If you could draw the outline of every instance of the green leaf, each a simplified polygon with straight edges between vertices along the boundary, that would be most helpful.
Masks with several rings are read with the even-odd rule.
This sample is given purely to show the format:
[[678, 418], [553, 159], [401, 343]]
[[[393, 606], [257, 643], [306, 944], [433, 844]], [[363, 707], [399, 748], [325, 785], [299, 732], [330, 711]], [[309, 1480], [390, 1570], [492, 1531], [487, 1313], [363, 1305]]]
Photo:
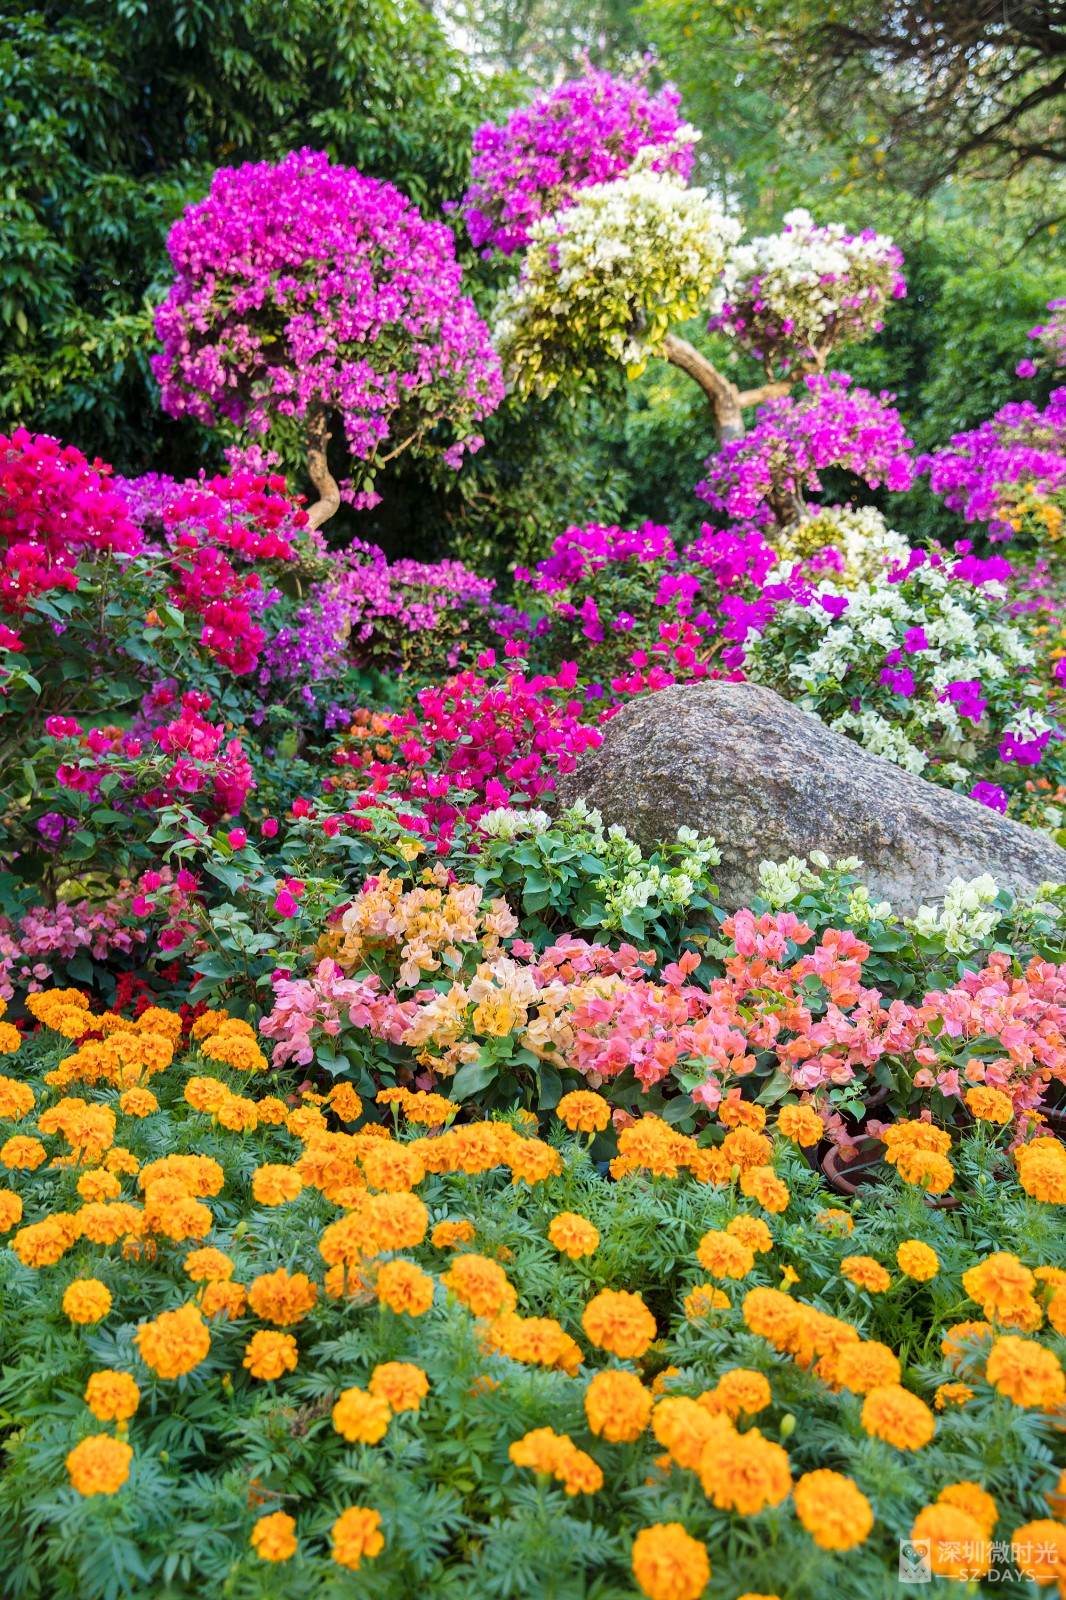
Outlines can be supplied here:
[[450, 1088], [450, 1099], [461, 1102], [489, 1086], [497, 1076], [500, 1064], [495, 1060], [485, 1060], [480, 1058], [462, 1066], [456, 1073]]

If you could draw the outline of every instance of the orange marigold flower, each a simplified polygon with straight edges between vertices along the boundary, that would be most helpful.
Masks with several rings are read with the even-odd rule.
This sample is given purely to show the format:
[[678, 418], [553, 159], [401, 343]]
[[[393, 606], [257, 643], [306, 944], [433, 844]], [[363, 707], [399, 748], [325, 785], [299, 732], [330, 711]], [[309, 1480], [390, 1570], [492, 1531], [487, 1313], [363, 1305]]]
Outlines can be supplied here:
[[1018, 1406], [1051, 1410], [1061, 1405], [1066, 1398], [1066, 1379], [1057, 1356], [1036, 1341], [1013, 1336], [996, 1338], [987, 1359], [985, 1374], [987, 1381]]
[[418, 1196], [407, 1193], [383, 1193], [369, 1196], [365, 1203], [366, 1212], [372, 1218], [381, 1251], [396, 1251], [419, 1246], [425, 1239], [428, 1228], [428, 1211], [424, 1203]]
[[1058, 1581], [1060, 1595], [1066, 1570], [1066, 1527], [1049, 1519], [1038, 1519], [1017, 1529], [1011, 1538], [1011, 1558], [1014, 1565], [1033, 1582], [1042, 1586]]
[[293, 1168], [280, 1164], [269, 1163], [257, 1168], [252, 1180], [252, 1194], [259, 1205], [275, 1206], [294, 1199], [301, 1193], [304, 1186], [302, 1178]]
[[368, 1144], [361, 1157], [363, 1171], [369, 1186], [373, 1189], [396, 1193], [405, 1193], [415, 1188], [425, 1178], [425, 1167], [417, 1155], [407, 1146], [390, 1141], [376, 1139]]
[[392, 1414], [387, 1400], [357, 1387], [352, 1387], [341, 1392], [332, 1412], [333, 1427], [349, 1442], [376, 1443], [385, 1437]]
[[899, 1151], [905, 1149], [917, 1149], [939, 1154], [946, 1155], [951, 1146], [951, 1134], [921, 1119], [900, 1121], [884, 1130], [881, 1137], [886, 1149], [886, 1160], [892, 1162], [897, 1159]]
[[1023, 1190], [1031, 1197], [1045, 1203], [1066, 1204], [1066, 1150], [1056, 1138], [1041, 1137], [1015, 1150], [1014, 1156]]
[[987, 1351], [987, 1341], [992, 1337], [992, 1328], [988, 1321], [966, 1321], [948, 1326], [941, 1342], [941, 1350], [950, 1366], [956, 1371], [983, 1361]]
[[251, 1545], [260, 1559], [268, 1562], [279, 1563], [289, 1560], [296, 1552], [298, 1543], [295, 1533], [296, 1524], [293, 1516], [281, 1511], [277, 1511], [260, 1517], [254, 1525], [250, 1538]]
[[638, 1587], [648, 1600], [699, 1600], [710, 1578], [710, 1564], [705, 1546], [687, 1533], [681, 1523], [658, 1523], [638, 1532], [632, 1548], [632, 1565], [634, 1577]]
[[140, 1235], [143, 1231], [143, 1212], [130, 1202], [117, 1201], [112, 1203], [95, 1202], [83, 1205], [71, 1220], [70, 1239], [80, 1236], [96, 1244], [111, 1245], [127, 1237]]
[[447, 1271], [441, 1275], [441, 1280], [458, 1299], [468, 1306], [476, 1317], [493, 1317], [505, 1309], [513, 1309], [516, 1297], [503, 1269], [495, 1262], [481, 1255], [471, 1253], [457, 1256]]
[[261, 1275], [254, 1279], [249, 1290], [249, 1299], [253, 1312], [263, 1320], [282, 1327], [294, 1325], [303, 1320], [315, 1305], [318, 1293], [317, 1285], [302, 1273], [290, 1275], [286, 1269], [280, 1268], [273, 1272]]
[[588, 1384], [583, 1398], [586, 1415], [593, 1433], [613, 1443], [635, 1441], [645, 1430], [652, 1414], [653, 1397], [634, 1373], [619, 1369], [609, 1369], [596, 1374]]
[[7, 1233], [20, 1222], [23, 1214], [23, 1204], [20, 1196], [10, 1190], [0, 1188], [0, 1233]]
[[221, 1280], [214, 1280], [207, 1283], [198, 1295], [197, 1300], [203, 1316], [209, 1319], [221, 1316], [224, 1320], [240, 1318], [246, 1313], [248, 1302], [247, 1292], [242, 1284]]
[[247, 1132], [254, 1131], [258, 1124], [258, 1116], [257, 1103], [248, 1097], [230, 1094], [220, 1103], [216, 1113], [220, 1125], [231, 1132]]
[[771, 1391], [769, 1383], [764, 1374], [753, 1370], [739, 1368], [729, 1370], [720, 1377], [713, 1393], [715, 1400], [734, 1422], [743, 1414], [750, 1416], [756, 1415], [771, 1403]]
[[137, 1412], [141, 1392], [131, 1374], [111, 1369], [104, 1369], [91, 1375], [87, 1384], [84, 1398], [92, 1414], [100, 1421], [125, 1423]]
[[9, 1138], [0, 1148], [0, 1163], [11, 1170], [25, 1170], [34, 1171], [43, 1164], [47, 1157], [47, 1151], [41, 1141], [33, 1137], [16, 1135]]
[[432, 1304], [434, 1293], [434, 1279], [413, 1263], [400, 1259], [385, 1262], [377, 1272], [376, 1291], [379, 1301], [397, 1314], [403, 1313], [414, 1317], [425, 1313]]
[[11, 1121], [18, 1121], [32, 1110], [35, 1104], [35, 1094], [29, 1085], [5, 1075], [0, 1075], [0, 1120]]
[[1048, 1321], [1053, 1329], [1060, 1334], [1066, 1333], [1066, 1288], [1057, 1288], [1048, 1303], [1047, 1308], [1047, 1315]]
[[254, 1101], [259, 1125], [279, 1127], [285, 1124], [289, 1109], [284, 1101], [275, 1096], [266, 1096]]
[[568, 1435], [557, 1435], [549, 1428], [543, 1428], [529, 1433], [509, 1447], [510, 1459], [518, 1466], [527, 1466], [540, 1473], [551, 1473], [563, 1486], [566, 1493], [572, 1497], [580, 1493], [597, 1493], [603, 1484], [602, 1471], [592, 1457], [575, 1446]]
[[688, 1397], [669, 1395], [655, 1403], [652, 1420], [653, 1434], [676, 1464], [687, 1469], [699, 1469], [705, 1450], [712, 1440], [720, 1442], [733, 1437], [734, 1429], [727, 1417]]
[[982, 1085], [973, 1087], [967, 1090], [964, 1097], [966, 1105], [976, 1119], [1006, 1125], [1011, 1119], [1014, 1112], [1013, 1102], [1009, 1095], [1000, 1090]]
[[72, 1323], [85, 1325], [96, 1324], [110, 1312], [112, 1299], [109, 1289], [99, 1280], [94, 1278], [76, 1279], [70, 1284], [63, 1295], [62, 1309]]
[[999, 1515], [995, 1500], [978, 1484], [967, 1480], [943, 1487], [938, 1496], [938, 1503], [949, 1505], [965, 1512], [981, 1525], [986, 1538], [991, 1538]]
[[189, 1079], [184, 1089], [184, 1099], [194, 1109], [213, 1115], [230, 1094], [228, 1086], [218, 1079], [211, 1076], [196, 1076]]
[[952, 1405], [962, 1408], [974, 1395], [975, 1391], [967, 1385], [959, 1382], [950, 1382], [939, 1385], [935, 1391], [934, 1402], [935, 1408], [941, 1411]]
[[780, 1109], [777, 1120], [777, 1128], [780, 1133], [803, 1147], [813, 1147], [823, 1138], [825, 1130], [822, 1119], [810, 1105], [786, 1105]]
[[726, 1233], [741, 1241], [755, 1253], [767, 1253], [773, 1248], [773, 1238], [767, 1225], [763, 1219], [745, 1214], [738, 1214], [731, 1219], [726, 1226]]
[[273, 1330], [260, 1330], [255, 1333], [247, 1343], [242, 1364], [249, 1372], [252, 1378], [260, 1380], [276, 1380], [288, 1372], [295, 1370], [298, 1363], [298, 1348], [294, 1336]]
[[752, 1101], [744, 1101], [735, 1090], [718, 1107], [717, 1115], [719, 1122], [731, 1129], [743, 1127], [758, 1133], [766, 1126], [766, 1111], [762, 1106]]
[[175, 1379], [193, 1370], [208, 1354], [210, 1347], [210, 1335], [197, 1306], [190, 1302], [171, 1312], [163, 1312], [155, 1319], [140, 1325], [134, 1337], [144, 1363], [163, 1379]]
[[864, 1542], [872, 1528], [874, 1519], [870, 1503], [850, 1478], [828, 1469], [820, 1469], [802, 1475], [795, 1484], [793, 1493], [797, 1517], [821, 1549], [846, 1551]]
[[932, 1194], [943, 1194], [950, 1188], [955, 1176], [955, 1170], [948, 1157], [924, 1148], [903, 1147], [896, 1154], [896, 1164], [900, 1177], [909, 1184], [919, 1187]]
[[381, 1515], [375, 1510], [359, 1507], [350, 1507], [343, 1512], [334, 1523], [331, 1530], [332, 1558], [336, 1563], [353, 1570], [358, 1570], [363, 1559], [371, 1559], [377, 1556], [384, 1547], [384, 1537], [380, 1531]]
[[421, 1401], [429, 1394], [429, 1383], [425, 1372], [415, 1364], [393, 1361], [376, 1366], [368, 1383], [369, 1394], [385, 1400], [393, 1413], [404, 1411], [419, 1411]]
[[571, 1212], [563, 1212], [556, 1215], [549, 1224], [548, 1233], [549, 1240], [563, 1254], [575, 1261], [594, 1252], [599, 1245], [600, 1235], [595, 1226], [582, 1216]]
[[769, 1139], [747, 1126], [742, 1125], [734, 1128], [726, 1135], [720, 1148], [721, 1154], [731, 1169], [735, 1166], [739, 1168], [742, 1174], [754, 1169], [765, 1168], [771, 1169], [772, 1146]]
[[188, 1277], [195, 1282], [231, 1279], [235, 1266], [230, 1257], [220, 1250], [213, 1247], [206, 1247], [191, 1252], [184, 1260], [184, 1269]]
[[840, 1266], [841, 1274], [859, 1287], [878, 1293], [884, 1292], [889, 1288], [891, 1281], [890, 1275], [874, 1258], [862, 1255], [844, 1257]]
[[127, 1443], [105, 1434], [89, 1436], [72, 1449], [66, 1457], [66, 1465], [72, 1486], [80, 1495], [114, 1494], [128, 1481], [133, 1452]]
[[93, 1169], [84, 1173], [78, 1180], [77, 1191], [81, 1198], [89, 1202], [96, 1202], [117, 1199], [121, 1193], [121, 1182], [114, 1174], [103, 1169]]
[[[823, 1375], [837, 1387], [846, 1389], [855, 1394], [865, 1394], [874, 1388], [899, 1384], [901, 1374], [900, 1363], [892, 1350], [882, 1343], [875, 1341], [861, 1341], [844, 1345], [830, 1357], [825, 1357], [819, 1367], [819, 1375]], [[821, 1369], [828, 1362], [830, 1368], [823, 1374]]]
[[536, 1138], [515, 1140], [509, 1145], [504, 1158], [512, 1173], [512, 1185], [522, 1181], [532, 1185], [562, 1172], [563, 1164], [561, 1154], [547, 1143]]
[[127, 1149], [121, 1146], [113, 1146], [108, 1151], [104, 1159], [104, 1166], [109, 1172], [133, 1175], [138, 1173], [140, 1165], [138, 1158]]
[[574, 1091], [562, 1096], [556, 1108], [556, 1114], [571, 1131], [580, 1131], [589, 1134], [605, 1130], [610, 1120], [610, 1105], [601, 1095], [590, 1091]]
[[912, 1542], [929, 1541], [929, 1566], [933, 1573], [955, 1579], [974, 1581], [984, 1576], [989, 1569], [991, 1552], [981, 1524], [964, 1511], [949, 1505], [937, 1504], [923, 1508], [916, 1517], [911, 1532]]
[[728, 1232], [710, 1229], [702, 1238], [697, 1248], [697, 1257], [701, 1266], [715, 1278], [742, 1279], [754, 1268], [754, 1253], [753, 1248]]
[[897, 1247], [896, 1258], [900, 1271], [906, 1276], [918, 1282], [930, 1281], [938, 1273], [940, 1264], [936, 1253], [931, 1247], [920, 1241], [911, 1239], [903, 1242]]
[[339, 1083], [334, 1085], [327, 1097], [331, 1107], [342, 1122], [349, 1123], [357, 1121], [362, 1114], [363, 1106], [362, 1100], [350, 1083]]
[[790, 1200], [790, 1193], [785, 1183], [777, 1177], [770, 1165], [759, 1165], [742, 1171], [740, 1182], [741, 1191], [746, 1197], [754, 1199], [769, 1212], [776, 1214], [786, 1211]]
[[474, 1225], [468, 1219], [443, 1220], [434, 1227], [431, 1236], [431, 1243], [435, 1248], [452, 1250], [459, 1244], [472, 1244], [476, 1236]]
[[143, 1118], [160, 1109], [156, 1095], [146, 1088], [133, 1087], [124, 1091], [119, 1097], [119, 1107], [124, 1114], [136, 1118]]
[[962, 1285], [967, 1295], [981, 1305], [986, 1318], [1003, 1320], [1003, 1312], [1009, 1313], [1031, 1301], [1036, 1281], [1031, 1271], [1022, 1264], [1018, 1257], [1008, 1252], [996, 1252], [962, 1274]]
[[195, 1154], [174, 1154], [149, 1163], [139, 1170], [138, 1183], [142, 1190], [147, 1190], [149, 1186], [165, 1178], [181, 1182], [189, 1196], [203, 1199], [213, 1197], [221, 1192], [224, 1182], [224, 1174], [221, 1165], [213, 1158]]
[[705, 1449], [699, 1468], [701, 1483], [705, 1493], [719, 1509], [735, 1511], [742, 1515], [756, 1515], [769, 1505], [777, 1505], [789, 1494], [792, 1484], [788, 1455], [780, 1445], [764, 1438], [757, 1428], [744, 1433], [732, 1435], [725, 1443], [716, 1439]]
[[898, 1384], [891, 1384], [874, 1387], [866, 1395], [861, 1413], [862, 1426], [869, 1435], [882, 1439], [900, 1450], [917, 1450], [924, 1447], [933, 1437], [935, 1422], [932, 1412], [922, 1400]]
[[815, 1219], [816, 1223], [823, 1231], [845, 1237], [853, 1231], [854, 1223], [850, 1215], [841, 1209], [830, 1208], [818, 1212]]
[[589, 1301], [582, 1316], [582, 1325], [587, 1336], [594, 1345], [624, 1359], [637, 1359], [643, 1355], [656, 1336], [656, 1322], [639, 1294], [604, 1289]]
[[685, 1297], [683, 1302], [686, 1320], [695, 1321], [707, 1316], [717, 1309], [729, 1309], [731, 1303], [727, 1294], [712, 1283], [703, 1283], [695, 1286]]
[[320, 1254], [329, 1267], [339, 1265], [360, 1267], [380, 1253], [379, 1239], [372, 1216], [360, 1211], [354, 1211], [328, 1226], [324, 1232], [318, 1246]]

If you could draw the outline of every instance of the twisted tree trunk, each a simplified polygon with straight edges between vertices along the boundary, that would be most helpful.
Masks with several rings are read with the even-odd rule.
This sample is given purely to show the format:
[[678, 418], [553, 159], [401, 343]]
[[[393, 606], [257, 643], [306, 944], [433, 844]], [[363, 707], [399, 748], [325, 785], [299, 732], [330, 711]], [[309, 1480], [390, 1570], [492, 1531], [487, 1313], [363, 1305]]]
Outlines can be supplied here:
[[314, 402], [308, 407], [306, 422], [307, 461], [308, 475], [320, 498], [308, 508], [309, 526], [315, 530], [336, 513], [341, 503], [340, 488], [329, 470], [327, 450], [331, 435], [328, 428], [326, 407], [322, 402]]
[[743, 438], [746, 432], [743, 416], [743, 409], [789, 393], [792, 385], [791, 380], [770, 381], [756, 389], [741, 391], [689, 342], [669, 332], [661, 345], [663, 358], [677, 366], [691, 377], [705, 394], [713, 414], [720, 444]]

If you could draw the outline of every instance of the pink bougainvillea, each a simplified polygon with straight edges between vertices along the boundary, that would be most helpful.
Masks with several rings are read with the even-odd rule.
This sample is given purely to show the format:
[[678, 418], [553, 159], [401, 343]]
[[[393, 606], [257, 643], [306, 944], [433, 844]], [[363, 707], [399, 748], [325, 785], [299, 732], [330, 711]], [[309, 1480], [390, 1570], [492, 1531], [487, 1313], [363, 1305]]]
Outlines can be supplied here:
[[1023, 490], [1049, 495], [1066, 489], [1066, 388], [1053, 389], [1047, 407], [1042, 410], [1029, 401], [1009, 403], [976, 429], [953, 435], [950, 444], [918, 460], [919, 471], [928, 472], [931, 490], [943, 498], [948, 508], [963, 515], [968, 522], [987, 522], [991, 539], [1011, 539], [1014, 530], [1009, 518], [1011, 504]]
[[[422, 445], [438, 423], [448, 423], [459, 444], [476, 449], [473, 423], [497, 407], [503, 392], [498, 360], [472, 301], [460, 293], [462, 274], [449, 228], [423, 220], [417, 208], [394, 186], [331, 163], [327, 155], [304, 149], [281, 160], [218, 170], [207, 197], [176, 222], [167, 242], [177, 279], [155, 319], [164, 351], [152, 359], [166, 411], [213, 424], [223, 417], [261, 436], [290, 419], [305, 421], [317, 406], [340, 413], [351, 455], [363, 463], [364, 489], [376, 464], [410, 446]], [[453, 443], [445, 457], [458, 466]]]
[[488, 247], [509, 255], [528, 245], [531, 224], [569, 203], [579, 189], [625, 175], [640, 152], [645, 168], [656, 171], [671, 170], [686, 179], [693, 166], [695, 133], [678, 117], [679, 94], [670, 84], [654, 95], [646, 85], [647, 69], [630, 79], [586, 67], [581, 77], [568, 80], [514, 111], [504, 124], [485, 123], [474, 135], [470, 185], [461, 204], [474, 247]]

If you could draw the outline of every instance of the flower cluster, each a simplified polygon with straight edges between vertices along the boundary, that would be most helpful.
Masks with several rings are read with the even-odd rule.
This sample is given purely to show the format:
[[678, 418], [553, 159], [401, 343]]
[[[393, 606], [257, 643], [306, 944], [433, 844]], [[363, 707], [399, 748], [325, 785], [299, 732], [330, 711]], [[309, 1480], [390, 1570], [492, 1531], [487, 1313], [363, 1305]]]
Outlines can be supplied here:
[[929, 474], [930, 489], [943, 498], [948, 508], [961, 514], [967, 522], [986, 523], [991, 539], [1010, 539], [1014, 533], [1013, 519], [1020, 514], [1015, 508], [1035, 496], [1043, 502], [1066, 489], [1066, 389], [1055, 389], [1043, 411], [1030, 401], [1011, 402], [974, 430], [954, 435], [949, 444], [920, 459], [919, 470]]

